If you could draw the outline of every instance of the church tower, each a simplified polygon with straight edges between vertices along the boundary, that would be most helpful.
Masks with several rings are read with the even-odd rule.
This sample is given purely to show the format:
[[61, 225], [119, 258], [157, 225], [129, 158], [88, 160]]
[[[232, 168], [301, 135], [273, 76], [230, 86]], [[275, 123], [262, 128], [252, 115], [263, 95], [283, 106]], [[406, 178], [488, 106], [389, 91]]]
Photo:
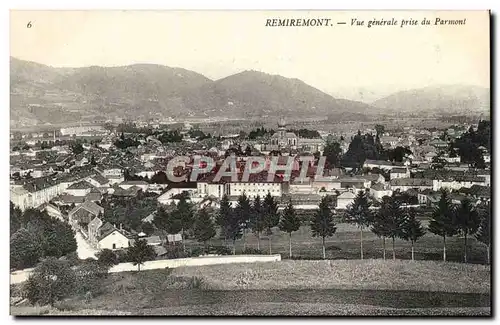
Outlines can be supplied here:
[[278, 132], [279, 136], [281, 139], [285, 138], [286, 132], [286, 122], [284, 118], [282, 116], [278, 122]]

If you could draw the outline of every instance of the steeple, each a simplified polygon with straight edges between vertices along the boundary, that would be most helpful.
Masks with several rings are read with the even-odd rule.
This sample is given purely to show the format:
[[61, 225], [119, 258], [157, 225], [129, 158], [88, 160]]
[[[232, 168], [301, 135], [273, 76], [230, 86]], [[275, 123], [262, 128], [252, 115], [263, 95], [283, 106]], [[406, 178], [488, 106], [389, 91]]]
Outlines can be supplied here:
[[281, 129], [285, 129], [286, 127], [286, 123], [285, 118], [281, 117], [279, 121], [278, 122], [278, 128]]

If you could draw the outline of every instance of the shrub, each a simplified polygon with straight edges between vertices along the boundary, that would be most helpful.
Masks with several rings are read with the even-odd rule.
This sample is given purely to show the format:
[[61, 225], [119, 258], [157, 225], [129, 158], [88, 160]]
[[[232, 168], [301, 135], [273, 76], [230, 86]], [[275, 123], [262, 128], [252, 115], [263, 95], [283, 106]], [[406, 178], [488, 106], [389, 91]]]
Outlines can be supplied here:
[[206, 254], [208, 252], [204, 248], [196, 247], [192, 249], [190, 255], [192, 257], [198, 257], [198, 256]]
[[120, 263], [124, 263], [129, 262], [131, 261], [128, 254], [126, 250], [119, 250], [114, 252], [117, 257], [118, 262]]
[[43, 249], [42, 244], [37, 236], [26, 229], [25, 228], [21, 228], [11, 236], [10, 241], [10, 261], [11, 267], [17, 269], [21, 269], [34, 266], [38, 262], [39, 258], [43, 255]]
[[212, 246], [210, 247], [209, 248], [209, 252], [210, 254], [225, 255], [232, 255], [232, 251], [229, 247], [223, 246]]
[[75, 270], [77, 281], [76, 291], [81, 294], [86, 294], [90, 293], [90, 295], [94, 296], [100, 292], [102, 287], [102, 279], [108, 275], [108, 266], [99, 263], [98, 261], [93, 260], [91, 261], [86, 261], [77, 267]]
[[184, 258], [189, 257], [192, 255], [186, 252], [184, 252], [182, 246], [178, 245], [166, 245], [165, 247], [167, 251], [166, 255], [168, 259]]
[[66, 261], [60, 261], [53, 257], [49, 257], [43, 261], [38, 265], [25, 283], [23, 293], [23, 297], [33, 304], [37, 303], [43, 305], [49, 304], [53, 306], [55, 302], [60, 300], [72, 294], [74, 291], [76, 283], [76, 277], [75, 272], [71, 269], [70, 264]]
[[105, 249], [100, 251], [97, 255], [98, 259], [98, 263], [101, 265], [108, 267], [108, 268], [119, 263], [119, 259], [117, 255], [112, 251], [109, 249]]

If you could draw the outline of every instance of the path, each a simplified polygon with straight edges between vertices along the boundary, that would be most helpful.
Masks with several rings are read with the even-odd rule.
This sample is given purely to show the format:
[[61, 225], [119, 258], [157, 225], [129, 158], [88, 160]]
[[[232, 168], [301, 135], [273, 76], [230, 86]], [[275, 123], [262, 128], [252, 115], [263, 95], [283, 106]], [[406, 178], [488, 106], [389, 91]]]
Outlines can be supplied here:
[[98, 251], [90, 246], [88, 242], [83, 238], [82, 234], [78, 231], [77, 230], [75, 237], [75, 238], [77, 242], [77, 254], [79, 259], [83, 259], [92, 258], [97, 259], [96, 255], [95, 255]]

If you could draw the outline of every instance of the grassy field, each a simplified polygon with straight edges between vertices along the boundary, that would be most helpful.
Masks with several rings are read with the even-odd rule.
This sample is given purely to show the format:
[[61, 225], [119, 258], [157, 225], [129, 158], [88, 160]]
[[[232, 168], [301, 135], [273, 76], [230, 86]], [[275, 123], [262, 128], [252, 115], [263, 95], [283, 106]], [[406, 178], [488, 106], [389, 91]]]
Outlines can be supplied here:
[[114, 314], [120, 315], [128, 313], [135, 315], [462, 315], [490, 315], [490, 266], [426, 261], [387, 261], [377, 260], [297, 261], [288, 260], [274, 263], [235, 264], [194, 267], [183, 267], [174, 269], [110, 274], [101, 284], [102, 291], [87, 302], [82, 296], [75, 296], [50, 308], [31, 308], [27, 306], [11, 307], [11, 314], [62, 314], [89, 315], [93, 313], [101, 315]]
[[[337, 225], [337, 230], [333, 237], [326, 238], [326, 247], [327, 259], [360, 259], [360, 236], [359, 229], [354, 225], [341, 223]], [[309, 226], [303, 226], [292, 234], [292, 253], [294, 258], [313, 259], [318, 259], [322, 258], [321, 238], [312, 238]], [[443, 247], [442, 238], [428, 232], [415, 244], [415, 260], [442, 260], [442, 253]], [[382, 240], [368, 230], [363, 230], [364, 258], [383, 258], [383, 245]], [[289, 236], [275, 228], [271, 237], [272, 252], [281, 254], [284, 259], [289, 258]], [[468, 263], [486, 263], [486, 247], [474, 238], [468, 238]], [[463, 251], [464, 245], [462, 237], [455, 236], [447, 239], [447, 261], [463, 261]], [[396, 259], [411, 259], [411, 243], [397, 238], [395, 243]], [[247, 233], [245, 237], [246, 247], [256, 248], [258, 247], [256, 234]], [[269, 237], [261, 234], [260, 249], [266, 253], [269, 252]], [[392, 240], [386, 239], [387, 258], [392, 258]], [[236, 241], [236, 251], [241, 252], [244, 248], [244, 241], [241, 239]], [[186, 240], [186, 247], [195, 247], [201, 245], [192, 240]], [[211, 245], [224, 245], [224, 241], [219, 239], [211, 239]], [[422, 225], [426, 226], [428, 222], [424, 221]], [[233, 245], [228, 240], [228, 246]]]

